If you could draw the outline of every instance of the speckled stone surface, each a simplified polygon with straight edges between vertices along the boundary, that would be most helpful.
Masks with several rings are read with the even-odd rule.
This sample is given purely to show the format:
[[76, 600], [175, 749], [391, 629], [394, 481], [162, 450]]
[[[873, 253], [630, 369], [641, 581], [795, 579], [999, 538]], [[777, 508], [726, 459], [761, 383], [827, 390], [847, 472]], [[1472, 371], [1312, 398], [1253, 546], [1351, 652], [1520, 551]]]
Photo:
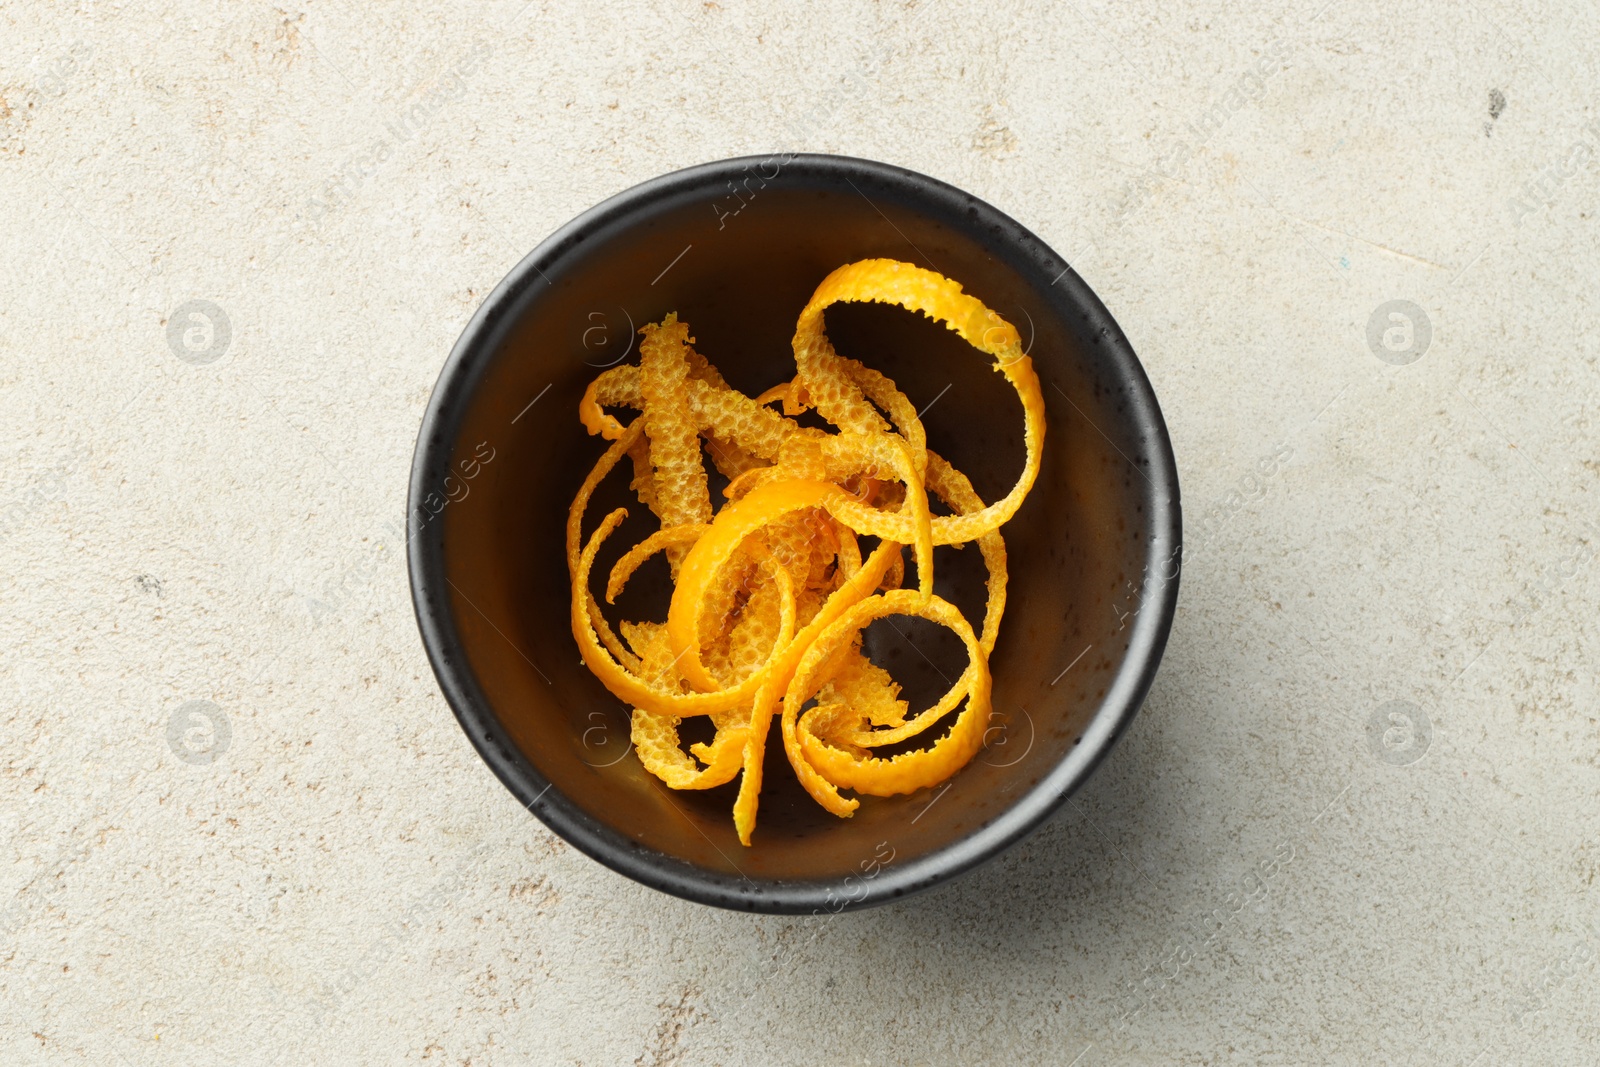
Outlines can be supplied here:
[[[1596, 309], [1600, 14], [1523, 1], [1422, 11], [1365, 0], [1250, 5], [1029, 3], [671, 4], [47, 3], [23, 0], [0, 11], [0, 1064], [448, 1064], [452, 1065], [1590, 1063], [1600, 1059], [1600, 804]], [[398, 537], [415, 427], [448, 348], [487, 290], [549, 231], [601, 198], [670, 168], [773, 148], [879, 157], [959, 184], [1014, 215], [1067, 255], [1115, 313], [1149, 370], [1173, 433], [1185, 494], [1188, 555], [1172, 642], [1148, 703], [1122, 744], [1057, 821], [993, 864], [923, 898], [866, 913], [800, 920], [725, 914], [641, 889], [577, 854], [528, 817], [476, 758], [437, 691], [414, 629]]]

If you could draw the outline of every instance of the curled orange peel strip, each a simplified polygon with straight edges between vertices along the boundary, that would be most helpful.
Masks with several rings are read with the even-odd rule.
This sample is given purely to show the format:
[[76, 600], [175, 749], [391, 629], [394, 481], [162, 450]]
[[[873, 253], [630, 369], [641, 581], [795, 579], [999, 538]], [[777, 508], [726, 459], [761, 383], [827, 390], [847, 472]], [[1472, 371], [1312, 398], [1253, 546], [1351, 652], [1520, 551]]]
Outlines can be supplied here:
[[[720, 688], [702, 664], [700, 611], [719, 572], [747, 538], [786, 515], [805, 508], [828, 507], [836, 498], [849, 495], [832, 483], [786, 479], [766, 485], [725, 506], [705, 534], [692, 547], [683, 560], [668, 611], [667, 632], [680, 673], [690, 685], [706, 693]], [[869, 561], [832, 594], [817, 618], [829, 617], [872, 591], [885, 575], [897, 546], [883, 541]], [[802, 631], [802, 636], [812, 633], [815, 621]]]
[[586, 389], [579, 403], [579, 418], [589, 434], [613, 440], [622, 436], [625, 426], [603, 410], [607, 406], [628, 406], [637, 409], [642, 403], [639, 398], [638, 366], [625, 365], [608, 370], [595, 378]]
[[[805, 627], [791, 644], [783, 666], [771, 674], [758, 692], [752, 709], [744, 756], [745, 775], [734, 807], [735, 826], [742, 843], [748, 846], [755, 823], [766, 740], [772, 719], [795, 671], [820, 635], [870, 593], [882, 579], [892, 559], [898, 555], [901, 546], [886, 541], [877, 546], [860, 567], [828, 600], [813, 621]], [[841, 812], [824, 803], [834, 814], [847, 814], [852, 810]]]
[[[950, 328], [970, 345], [995, 358], [995, 366], [1014, 388], [1023, 404], [1026, 457], [1020, 478], [1004, 498], [972, 514], [936, 517], [933, 522], [933, 540], [936, 546], [969, 541], [1011, 519], [1037, 479], [1046, 424], [1041, 385], [1014, 327], [943, 275], [898, 261], [879, 259], [851, 263], [832, 272], [820, 285], [800, 315], [794, 339], [798, 383], [809, 393], [812, 403], [822, 415], [845, 431], [871, 432], [883, 429], [883, 422], [823, 333], [823, 310], [838, 302], [883, 302], [920, 312]], [[901, 516], [884, 535], [905, 543], [915, 542], [910, 516]]]
[[[589, 501], [599, 484], [621, 460], [642, 441], [642, 422], [637, 420], [620, 435], [600, 458], [582, 484], [569, 511], [565, 533], [566, 553], [570, 576], [575, 582], [580, 553], [581, 524]], [[583, 597], [583, 607], [600, 643], [627, 670], [636, 674], [641, 670], [640, 658], [625, 648], [599, 610]], [[574, 605], [578, 604], [577, 588], [574, 584]]]
[[789, 395], [792, 388], [792, 382], [784, 382], [768, 389], [755, 398], [755, 403], [762, 406], [785, 400]]
[[[997, 529], [979, 535], [976, 540], [988, 571], [987, 587], [988, 597], [979, 644], [986, 658], [992, 654], [1006, 603], [1008, 578], [1007, 555], [1003, 537]], [[959, 514], [972, 514], [983, 510], [984, 504], [964, 474], [952, 466], [936, 453], [930, 451], [928, 487], [937, 496]]]
[[712, 510], [696, 420], [689, 398], [690, 365], [686, 350], [691, 341], [686, 324], [669, 314], [661, 324], [643, 327], [639, 372], [645, 432], [649, 440], [650, 460], [655, 470], [656, 510], [665, 525], [702, 524], [711, 521]]
[[[950, 279], [907, 263], [867, 259], [841, 268], [823, 280], [799, 316], [794, 337], [796, 375], [752, 398], [730, 387], [674, 315], [641, 328], [640, 365], [612, 367], [592, 380], [577, 405], [587, 432], [612, 442], [581, 486], [567, 518], [566, 553], [573, 585], [572, 629], [584, 661], [611, 693], [633, 705], [632, 735], [641, 764], [672, 788], [705, 790], [742, 774], [733, 820], [742, 843], [752, 842], [770, 721], [781, 712], [784, 750], [803, 786], [828, 811], [848, 817], [860, 803], [839, 790], [886, 796], [932, 786], [960, 769], [980, 747], [989, 715], [989, 659], [1006, 602], [1006, 551], [998, 528], [1013, 515], [1038, 477], [1044, 428], [1043, 393], [1015, 329]], [[926, 314], [993, 359], [1023, 403], [1025, 459], [1017, 484], [1001, 499], [986, 505], [962, 473], [929, 449], [919, 412], [891, 378], [834, 350], [823, 329], [824, 311], [839, 302], [882, 302]], [[605, 600], [613, 603], [641, 564], [664, 550], [676, 583], [665, 623], [622, 623], [627, 645], [617, 637], [588, 587], [597, 554], [627, 513], [613, 510], [584, 543], [582, 520], [596, 488], [626, 455], [634, 465], [631, 487], [663, 527], [624, 553], [610, 569]], [[953, 629], [968, 648], [968, 667], [938, 703], [910, 718], [894, 679], [860, 653], [861, 631], [873, 619], [893, 614], [920, 615]], [[988, 572], [988, 598], [980, 634], [933, 591], [933, 547], [977, 541]], [[682, 748], [677, 724], [691, 715], [709, 715], [717, 729], [713, 741]], [[911, 740], [948, 721], [951, 726], [934, 744], [884, 759], [871, 751]], [[727, 504], [713, 512], [701, 441], [727, 484]], [[813, 408], [839, 432], [801, 426], [792, 417]], [[918, 589], [902, 590], [905, 545], [912, 546]], [[608, 408], [634, 408], [640, 416], [625, 425]], [[942, 500], [954, 514], [933, 516], [929, 494]], [[863, 559], [859, 536], [877, 537], [880, 543]]]
[[[990, 716], [990, 679], [987, 662], [972, 630], [960, 612], [940, 597], [925, 601], [909, 591], [894, 591], [860, 602], [834, 622], [807, 651], [788, 686], [783, 703], [783, 732], [786, 751], [808, 791], [826, 807], [844, 806], [838, 788], [879, 796], [909, 793], [944, 780], [964, 766], [981, 747]], [[947, 734], [930, 747], [885, 758], [857, 755], [819, 737], [812, 720], [829, 718], [820, 708], [801, 716], [801, 706], [816, 692], [820, 667], [872, 620], [894, 614], [920, 616], [952, 629], [968, 647], [968, 667], [939, 702], [898, 729], [885, 730], [881, 745], [906, 740], [937, 722], [965, 698], [966, 705]], [[854, 745], [861, 733], [876, 741], [874, 733], [864, 731], [842, 739]]]
[[[607, 515], [579, 556], [571, 616], [572, 629], [583, 661], [612, 694], [637, 708], [680, 716], [699, 715], [731, 710], [749, 701], [776, 663], [771, 662], [735, 686], [709, 693], [674, 693], [650, 684], [622, 666], [597, 639], [590, 608], [593, 598], [588, 592], [588, 580], [595, 556], [604, 542], [627, 515], [626, 509], [619, 508]], [[790, 642], [794, 632], [795, 606], [793, 596], [783, 600], [784, 625], [773, 657]]]
[[803, 508], [818, 506], [838, 488], [828, 483], [791, 480], [764, 486], [723, 507], [705, 534], [698, 539], [682, 560], [667, 617], [667, 633], [680, 673], [691, 686], [705, 693], [721, 687], [703, 666], [700, 642], [700, 612], [722, 567], [730, 560], [745, 539], [783, 516]]
[[607, 583], [606, 598], [607, 603], [614, 603], [637, 568], [652, 556], [666, 548], [693, 544], [710, 527], [705, 524], [689, 524], [659, 530], [629, 550], [614, 564]]
[[[691, 745], [690, 751], [707, 766], [702, 770], [683, 752], [678, 731], [679, 717], [635, 707], [631, 725], [631, 737], [642, 764], [673, 789], [708, 789], [727, 783], [744, 768], [747, 740], [752, 728], [736, 710], [712, 714], [718, 730], [711, 743]], [[786, 573], [777, 567], [774, 574], [783, 604], [794, 604], [794, 588]], [[781, 648], [793, 635], [794, 616], [787, 611], [782, 618], [774, 648]], [[663, 633], [660, 637], [660, 648], [666, 652]]]

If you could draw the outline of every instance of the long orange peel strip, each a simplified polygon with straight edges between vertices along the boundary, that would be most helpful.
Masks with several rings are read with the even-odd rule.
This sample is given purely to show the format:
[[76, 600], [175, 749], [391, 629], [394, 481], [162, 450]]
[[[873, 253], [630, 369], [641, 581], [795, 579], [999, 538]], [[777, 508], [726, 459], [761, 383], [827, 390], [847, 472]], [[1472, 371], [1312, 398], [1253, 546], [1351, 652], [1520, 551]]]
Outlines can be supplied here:
[[[784, 695], [782, 719], [785, 749], [803, 785], [820, 804], [837, 814], [851, 814], [859, 803], [839, 797], [839, 787], [881, 797], [910, 792], [939, 783], [963, 767], [980, 748], [990, 716], [990, 677], [987, 663], [970, 625], [956, 608], [937, 596], [924, 602], [917, 594], [903, 590], [878, 595], [855, 605], [819, 636], [802, 658]], [[947, 734], [932, 746], [883, 759], [849, 752], [818, 736], [817, 726], [843, 718], [840, 705], [819, 706], [801, 716], [801, 706], [817, 692], [820, 668], [872, 620], [894, 614], [920, 616], [949, 627], [961, 638], [969, 653], [968, 667], [940, 701], [902, 727], [867, 735], [870, 743], [887, 744], [910, 739], [944, 717], [965, 697], [967, 704]]]
[[[642, 766], [674, 789], [709, 789], [742, 775], [733, 810], [740, 842], [753, 840], [769, 724], [781, 716], [784, 751], [802, 785], [825, 809], [844, 818], [860, 804], [839, 790], [885, 797], [936, 785], [960, 770], [980, 748], [991, 710], [989, 666], [1006, 600], [1006, 550], [998, 528], [1014, 515], [1039, 475], [1045, 420], [1040, 383], [1013, 327], [950, 279], [910, 264], [878, 258], [845, 265], [823, 280], [799, 316], [794, 337], [796, 375], [752, 398], [730, 387], [674, 315], [643, 328], [639, 365], [611, 367], [591, 381], [577, 407], [586, 430], [612, 443], [585, 479], [569, 511], [566, 535], [574, 636], [584, 662], [608, 690], [633, 707], [632, 738]], [[986, 505], [964, 474], [929, 449], [916, 407], [888, 376], [835, 352], [823, 329], [824, 310], [840, 302], [882, 302], [928, 315], [994, 361], [1022, 402], [1026, 454], [1021, 475], [1005, 497]], [[613, 604], [639, 567], [657, 553], [666, 553], [675, 581], [665, 622], [621, 623], [626, 643], [612, 630], [589, 586], [597, 556], [628, 513], [616, 508], [583, 540], [584, 515], [597, 488], [626, 455], [634, 464], [631, 487], [663, 525], [613, 562], [604, 597]], [[873, 620], [892, 615], [923, 617], [953, 630], [967, 647], [968, 665], [939, 702], [912, 716], [892, 677], [862, 654], [862, 632]], [[988, 572], [988, 601], [979, 633], [950, 603], [933, 594], [934, 546], [977, 542]], [[698, 714], [712, 718], [714, 740], [682, 748], [678, 724]], [[949, 728], [932, 744], [882, 759], [873, 750], [927, 736], [944, 722]], [[714, 511], [704, 464], [707, 453], [728, 481], [722, 508]], [[792, 417], [813, 409], [838, 432], [800, 426]], [[902, 589], [907, 544], [917, 567], [917, 589]], [[935, 517], [928, 506], [931, 492], [954, 513]], [[609, 408], [633, 408], [640, 416], [625, 424]], [[860, 536], [877, 537], [878, 545], [863, 558]]]

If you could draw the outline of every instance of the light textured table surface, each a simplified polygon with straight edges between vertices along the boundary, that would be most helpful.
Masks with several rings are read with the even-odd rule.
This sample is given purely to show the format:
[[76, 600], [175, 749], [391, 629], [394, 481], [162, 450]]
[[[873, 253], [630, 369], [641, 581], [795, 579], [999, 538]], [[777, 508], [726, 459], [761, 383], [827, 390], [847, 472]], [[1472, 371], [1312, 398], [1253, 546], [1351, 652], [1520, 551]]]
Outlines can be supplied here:
[[[50, 3], [22, 0], [0, 18], [0, 1064], [853, 1064], [1593, 1063], [1600, 1058], [1600, 751], [1596, 272], [1600, 265], [1600, 13], [1539, 4], [1197, 3], [660, 4]], [[415, 429], [446, 352], [481, 298], [546, 233], [600, 199], [665, 170], [778, 147], [874, 156], [955, 182], [1017, 217], [1070, 259], [1124, 325], [1163, 402], [1184, 483], [1188, 553], [1172, 640], [1148, 703], [1117, 750], [1056, 821], [996, 862], [928, 896], [866, 913], [800, 920], [727, 914], [644, 890], [574, 852], [519, 809], [470, 748], [436, 688], [414, 627], [398, 537]]]

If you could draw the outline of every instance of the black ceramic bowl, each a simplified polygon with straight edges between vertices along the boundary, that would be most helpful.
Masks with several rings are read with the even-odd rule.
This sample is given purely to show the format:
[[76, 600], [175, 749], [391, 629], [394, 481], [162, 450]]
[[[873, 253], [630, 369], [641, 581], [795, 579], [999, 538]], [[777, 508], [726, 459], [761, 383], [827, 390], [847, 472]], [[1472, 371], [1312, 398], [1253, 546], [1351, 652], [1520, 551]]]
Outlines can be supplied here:
[[[893, 166], [851, 158], [788, 154], [711, 163], [656, 178], [605, 201], [557, 231], [510, 272], [473, 317], [445, 365], [420, 429], [409, 494], [409, 571], [419, 628], [442, 689], [475, 748], [510, 791], [557, 834], [609, 867], [649, 886], [699, 902], [762, 912], [803, 913], [878, 904], [938, 884], [994, 856], [1048, 818], [1097, 766], [1140, 706], [1158, 666], [1175, 610], [1180, 533], [1179, 492], [1169, 438], [1147, 377], [1111, 315], [1066, 262], [1016, 221], [955, 187]], [[985, 750], [943, 786], [900, 798], [867, 798], [851, 820], [828, 815], [802, 792], [774, 742], [753, 847], [738, 844], [730, 814], [737, 783], [704, 792], [672, 792], [639, 765], [628, 744], [628, 711], [583, 667], [570, 631], [563, 526], [572, 496], [603, 447], [580, 428], [575, 409], [586, 384], [604, 367], [637, 358], [636, 329], [675, 310], [730, 383], [753, 394], [794, 375], [790, 343], [797, 315], [813, 289], [836, 266], [867, 257], [899, 258], [946, 274], [1019, 327], [1042, 381], [1049, 419], [1041, 475], [1021, 511], [1003, 530], [1010, 554], [1010, 598], [992, 665], [994, 718]], [[989, 361], [931, 320], [883, 305], [836, 305], [826, 316], [836, 348], [886, 371], [923, 411], [930, 445], [967, 472], [986, 500], [1004, 495], [1022, 467], [1021, 405]], [[866, 645], [916, 699], [931, 701], [966, 662], [960, 644], [938, 629], [901, 618], [873, 624]], [[939, 592], [981, 621], [984, 573], [976, 550], [942, 549], [935, 560]], [[641, 573], [617, 607], [622, 618], [663, 618], [668, 585], [661, 571]], [[630, 521], [608, 544], [615, 555], [653, 525], [621, 483], [590, 506], [589, 527], [615, 505], [632, 504]]]

